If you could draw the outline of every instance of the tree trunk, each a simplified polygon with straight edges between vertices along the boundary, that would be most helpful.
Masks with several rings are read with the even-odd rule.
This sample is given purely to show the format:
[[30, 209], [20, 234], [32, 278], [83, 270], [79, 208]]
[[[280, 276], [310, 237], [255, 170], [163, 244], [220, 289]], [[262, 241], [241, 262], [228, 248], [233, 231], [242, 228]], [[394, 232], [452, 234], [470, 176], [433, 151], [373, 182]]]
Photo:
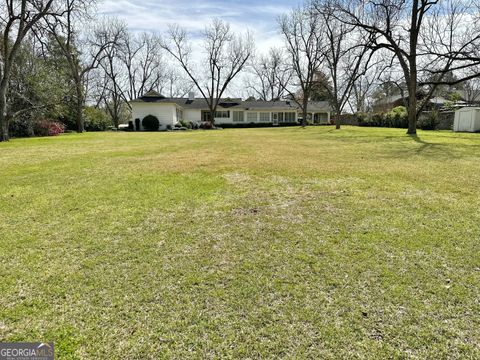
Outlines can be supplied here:
[[214, 109], [210, 109], [210, 122], [213, 129], [215, 126], [215, 114], [216, 110]]
[[77, 130], [78, 133], [83, 133], [84, 131], [83, 107], [83, 97], [82, 84], [77, 82], [76, 87], [76, 93], [77, 97], [75, 107], [75, 118]]
[[409, 96], [408, 101], [408, 110], [407, 108], [408, 116], [408, 127], [407, 134], [412, 135], [416, 135], [417, 115], [417, 109], [416, 86], [416, 75], [412, 74], [412, 77], [408, 86], [408, 92]]
[[304, 107], [304, 109], [302, 109], [302, 118], [301, 125], [302, 127], [306, 127], [307, 123], [307, 112]]
[[117, 129], [118, 129], [119, 125], [119, 106], [117, 101], [114, 101], [114, 109], [112, 118], [114, 127]]
[[78, 101], [77, 102], [75, 105], [75, 118], [77, 130], [78, 133], [83, 133], [84, 131], [84, 125], [83, 112], [83, 108], [82, 104]]
[[34, 125], [32, 121], [29, 121], [27, 127], [28, 125], [27, 132], [28, 136], [31, 137], [35, 136], [34, 128], [33, 124]]
[[[302, 120], [301, 125], [302, 127], [306, 127], [307, 125], [307, 114], [308, 100], [303, 100], [302, 105]], [[305, 95], [304, 96], [305, 98]]]
[[7, 115], [6, 89], [6, 84], [1, 84], [0, 87], [0, 142], [9, 140], [8, 122]]
[[409, 103], [408, 116], [408, 127], [407, 134], [412, 135], [416, 135], [416, 125], [417, 121], [416, 110], [416, 104], [414, 108], [413, 106], [413, 110], [412, 112], [412, 107]]
[[114, 126], [117, 130], [119, 127], [119, 116], [117, 115], [116, 114], [113, 120]]
[[337, 130], [342, 128], [341, 127], [340, 112], [340, 111], [337, 106], [337, 109], [335, 109], [335, 127]]
[[340, 119], [339, 115], [335, 115], [335, 129], [341, 129]]
[[1, 125], [0, 132], [0, 142], [9, 141], [8, 125], [6, 117], [0, 114], [0, 121]]

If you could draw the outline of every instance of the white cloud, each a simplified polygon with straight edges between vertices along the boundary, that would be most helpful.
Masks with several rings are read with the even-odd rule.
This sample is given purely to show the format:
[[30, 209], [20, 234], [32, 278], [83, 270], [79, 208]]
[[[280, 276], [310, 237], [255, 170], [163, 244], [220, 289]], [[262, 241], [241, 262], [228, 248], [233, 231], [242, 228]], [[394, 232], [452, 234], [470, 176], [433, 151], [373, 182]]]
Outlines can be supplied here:
[[290, 2], [259, 3], [245, 1], [241, 2], [225, 1], [164, 1], [114, 0], [105, 0], [99, 6], [99, 13], [102, 14], [115, 16], [126, 21], [131, 31], [148, 31], [162, 33], [167, 29], [169, 24], [177, 23], [188, 31], [196, 38], [213, 17], [218, 17], [230, 23], [233, 31], [238, 32], [244, 32], [248, 30], [253, 34], [258, 51], [267, 50], [270, 46], [279, 45], [282, 41], [278, 31], [276, 19], [282, 14], [289, 11], [294, 4]]

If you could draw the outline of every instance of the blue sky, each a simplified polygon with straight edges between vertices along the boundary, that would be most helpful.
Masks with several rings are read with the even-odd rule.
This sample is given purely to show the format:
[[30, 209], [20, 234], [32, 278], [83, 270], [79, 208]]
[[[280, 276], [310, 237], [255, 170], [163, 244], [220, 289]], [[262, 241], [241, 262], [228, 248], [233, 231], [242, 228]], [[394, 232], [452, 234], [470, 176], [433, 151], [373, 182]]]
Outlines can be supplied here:
[[277, 17], [300, 3], [298, 0], [290, 1], [283, 0], [279, 1], [254, 1], [250, 0], [238, 1], [228, 1], [210, 0], [206, 1], [184, 0], [156, 1], [150, 0], [104, 0], [99, 7], [100, 13], [115, 16], [126, 21], [132, 31], [152, 31], [161, 33], [166, 30], [169, 23], [177, 23], [193, 34], [198, 34], [213, 17], [218, 17], [230, 23], [233, 30], [239, 32], [250, 30], [254, 36], [257, 49], [261, 52], [273, 45], [281, 44], [281, 38], [278, 34]]

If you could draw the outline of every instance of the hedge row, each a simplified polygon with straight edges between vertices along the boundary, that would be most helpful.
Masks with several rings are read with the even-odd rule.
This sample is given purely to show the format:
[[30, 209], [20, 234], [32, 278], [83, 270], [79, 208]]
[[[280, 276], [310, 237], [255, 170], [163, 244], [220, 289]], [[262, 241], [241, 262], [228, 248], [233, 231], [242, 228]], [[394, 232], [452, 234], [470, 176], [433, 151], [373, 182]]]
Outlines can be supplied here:
[[[385, 113], [372, 113], [374, 114], [360, 113], [356, 114], [359, 126], [374, 127], [408, 128], [408, 116], [406, 108], [403, 106], [398, 106]], [[421, 114], [417, 121], [417, 127], [426, 130], [433, 130], [437, 128], [439, 124], [439, 114], [435, 110], [430, 112]]]

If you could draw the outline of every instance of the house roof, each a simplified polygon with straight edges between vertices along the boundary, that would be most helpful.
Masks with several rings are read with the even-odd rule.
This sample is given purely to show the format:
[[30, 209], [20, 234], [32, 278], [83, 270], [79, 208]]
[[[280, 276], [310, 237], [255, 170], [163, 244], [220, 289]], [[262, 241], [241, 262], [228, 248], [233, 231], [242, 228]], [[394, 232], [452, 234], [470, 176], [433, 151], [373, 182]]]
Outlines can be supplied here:
[[[222, 98], [219, 102], [219, 108], [224, 109], [253, 110], [258, 110], [258, 111], [271, 109], [282, 110], [298, 110], [299, 106], [294, 101], [243, 101], [239, 98]], [[186, 98], [168, 98], [154, 91], [150, 91], [141, 97], [131, 101], [131, 103], [145, 102], [164, 103], [173, 103], [185, 109], [196, 109], [200, 110], [209, 108], [207, 102], [204, 98], [196, 98], [192, 99]], [[321, 101], [319, 102], [309, 102], [308, 107], [308, 111], [331, 111], [330, 104], [326, 101]]]
[[308, 112], [323, 111], [321, 110], [326, 111], [326, 110], [331, 111], [331, 107], [328, 101], [312, 101], [308, 103], [307, 108], [307, 110]]
[[378, 99], [379, 100], [375, 101], [375, 105], [382, 105], [391, 104], [398, 101], [398, 100], [402, 100], [402, 96], [400, 95], [391, 95], [393, 96], [388, 96], [384, 98]]
[[259, 110], [275, 109], [288, 110], [295, 110], [297, 107], [295, 103], [291, 101], [243, 101], [239, 107], [244, 109]]
[[[376, 102], [375, 105], [385, 105], [394, 104], [398, 103], [403, 102], [404, 98], [400, 95], [392, 95], [394, 96], [387, 97]], [[438, 105], [442, 105], [449, 101], [449, 100], [443, 97], [439, 96], [435, 96], [430, 99], [429, 100], [430, 103]], [[460, 101], [455, 102], [458, 103], [466, 103], [460, 100]], [[408, 96], [405, 96], [405, 100], [408, 100]]]

